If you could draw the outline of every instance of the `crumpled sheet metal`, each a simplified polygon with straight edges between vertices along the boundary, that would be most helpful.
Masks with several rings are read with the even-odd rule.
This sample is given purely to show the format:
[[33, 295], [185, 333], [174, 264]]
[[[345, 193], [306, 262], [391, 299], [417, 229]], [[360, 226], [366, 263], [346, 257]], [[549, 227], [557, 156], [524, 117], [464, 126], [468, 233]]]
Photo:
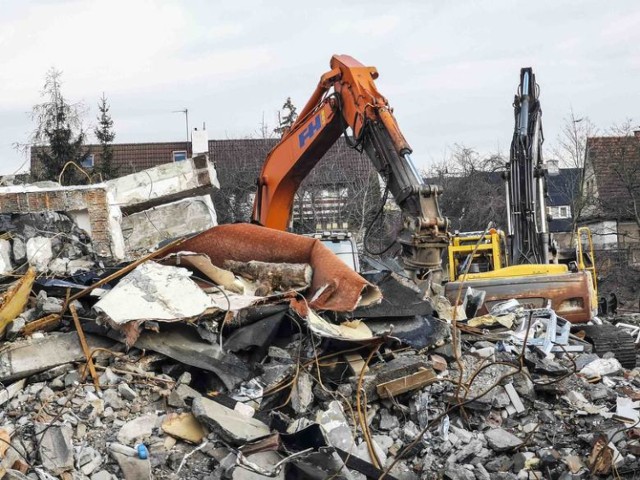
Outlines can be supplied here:
[[382, 296], [378, 288], [368, 282], [342, 262], [335, 254], [322, 244], [319, 240], [250, 224], [233, 224], [216, 226], [197, 235], [181, 244], [179, 249], [206, 254], [214, 265], [222, 268], [224, 260], [234, 260], [244, 262], [255, 260], [266, 262], [309, 263], [313, 269], [313, 277], [310, 291], [307, 295], [309, 306], [314, 309], [345, 312], [354, 310], [357, 306], [381, 301]]

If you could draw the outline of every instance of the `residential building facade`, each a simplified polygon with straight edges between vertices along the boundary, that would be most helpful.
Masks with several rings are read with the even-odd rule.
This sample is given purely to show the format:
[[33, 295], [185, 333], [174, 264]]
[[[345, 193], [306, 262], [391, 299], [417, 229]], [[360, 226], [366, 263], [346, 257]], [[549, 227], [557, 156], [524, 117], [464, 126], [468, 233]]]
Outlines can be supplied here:
[[629, 263], [640, 264], [640, 131], [636, 131], [633, 135], [623, 136], [593, 137], [588, 139], [584, 172], [584, 181], [585, 197], [588, 202], [580, 222], [590, 227], [597, 248], [607, 250], [624, 250], [628, 251]]

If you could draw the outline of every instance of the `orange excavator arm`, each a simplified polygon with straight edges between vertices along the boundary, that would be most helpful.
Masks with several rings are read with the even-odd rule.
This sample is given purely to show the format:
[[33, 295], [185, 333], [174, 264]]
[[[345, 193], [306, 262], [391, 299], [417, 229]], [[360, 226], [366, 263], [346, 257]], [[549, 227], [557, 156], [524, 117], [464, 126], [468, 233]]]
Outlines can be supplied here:
[[380, 174], [386, 179], [388, 188], [403, 213], [403, 229], [398, 239], [403, 248], [402, 255], [406, 269], [417, 271], [440, 271], [441, 252], [448, 244], [448, 221], [441, 215], [437, 200], [440, 190], [437, 186], [425, 185], [410, 159], [411, 148], [400, 130], [387, 100], [377, 89], [374, 80], [379, 76], [375, 67], [366, 67], [348, 55], [333, 55], [330, 64], [331, 70], [323, 75], [315, 91], [292, 126], [268, 155], [258, 181], [258, 188], [253, 213], [253, 221], [270, 228], [285, 230], [289, 224], [295, 193], [306, 176], [349, 126], [354, 138], [348, 140], [353, 146], [364, 150]]

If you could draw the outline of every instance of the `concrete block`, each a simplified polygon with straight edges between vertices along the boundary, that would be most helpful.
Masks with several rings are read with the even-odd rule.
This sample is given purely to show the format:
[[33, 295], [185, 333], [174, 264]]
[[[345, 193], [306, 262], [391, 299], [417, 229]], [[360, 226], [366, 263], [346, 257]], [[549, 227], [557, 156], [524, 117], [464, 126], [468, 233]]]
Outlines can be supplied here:
[[13, 267], [11, 260], [11, 245], [9, 241], [4, 239], [0, 239], [0, 274], [5, 274], [11, 272]]
[[210, 191], [214, 188], [219, 188], [216, 171], [212, 163], [202, 158], [164, 164], [106, 182], [109, 190], [113, 196], [113, 201], [124, 210], [129, 207], [137, 206], [139, 210], [180, 198], [192, 196], [201, 189], [206, 189]]
[[121, 225], [127, 252], [133, 255], [144, 252], [152, 248], [160, 242], [167, 239], [203, 231], [217, 225], [217, 217], [210, 196], [201, 196], [181, 200], [158, 206], [123, 217]]
[[38, 272], [46, 272], [49, 264], [53, 257], [51, 238], [48, 238], [39, 236], [31, 238], [27, 241], [26, 250], [27, 248], [27, 257], [29, 264], [35, 267]]

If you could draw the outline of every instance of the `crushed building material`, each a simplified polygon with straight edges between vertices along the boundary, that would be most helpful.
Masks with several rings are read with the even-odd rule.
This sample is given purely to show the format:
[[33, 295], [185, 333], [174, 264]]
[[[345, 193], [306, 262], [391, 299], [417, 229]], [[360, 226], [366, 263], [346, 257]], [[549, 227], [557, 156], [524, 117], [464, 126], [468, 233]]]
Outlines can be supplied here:
[[[451, 305], [442, 297], [433, 303], [425, 292], [395, 271], [358, 275], [313, 239], [247, 225], [230, 225], [213, 228], [122, 265], [81, 264], [72, 254], [65, 262], [58, 254], [71, 248], [47, 237], [42, 242], [48, 277], [32, 280], [38, 273], [25, 267], [15, 272], [13, 292], [26, 285], [7, 325], [4, 343], [0, 346], [0, 462], [6, 478], [69, 478], [99, 480], [154, 478], [228, 478], [452, 479], [587, 478], [591, 475], [630, 478], [640, 470], [640, 369], [627, 368], [604, 351], [594, 356], [589, 344], [570, 332], [564, 319], [552, 310], [529, 309], [515, 301], [493, 307], [480, 317], [482, 292], [473, 292], [464, 307]], [[146, 197], [132, 185], [129, 216], [180, 198], [181, 186], [171, 193]], [[38, 255], [25, 242], [11, 242], [10, 259]], [[69, 227], [69, 216], [56, 219]], [[22, 232], [30, 230], [23, 216]]]

